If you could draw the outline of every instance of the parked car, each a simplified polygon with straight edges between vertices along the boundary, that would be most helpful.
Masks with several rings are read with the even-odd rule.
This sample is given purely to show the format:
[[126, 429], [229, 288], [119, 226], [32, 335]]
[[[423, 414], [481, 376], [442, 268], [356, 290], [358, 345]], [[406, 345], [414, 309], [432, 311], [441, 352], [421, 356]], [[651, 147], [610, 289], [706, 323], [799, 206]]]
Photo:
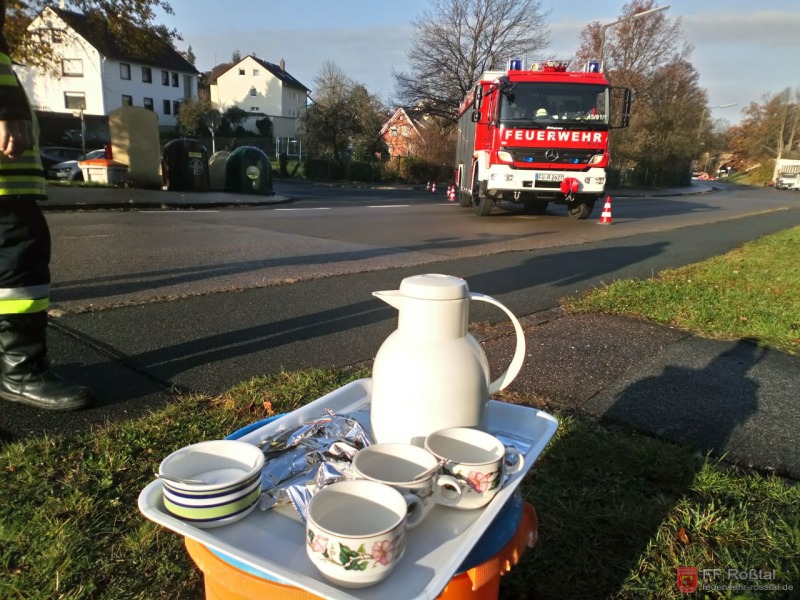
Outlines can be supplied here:
[[58, 163], [49, 168], [47, 172], [48, 177], [60, 180], [71, 181], [83, 181], [83, 174], [79, 166], [79, 161], [104, 157], [105, 153], [105, 149], [97, 149], [89, 152], [85, 155], [80, 156], [76, 159]]
[[77, 160], [83, 154], [82, 150], [78, 148], [62, 147], [54, 147], [40, 147], [40, 153], [42, 165], [46, 174], [55, 165], [62, 162], [70, 160]]
[[83, 137], [81, 129], [75, 129], [71, 130], [66, 130], [62, 136], [62, 141], [69, 143], [81, 144], [85, 140], [86, 144], [94, 146], [102, 145], [105, 141], [100, 135], [88, 130], [85, 131]]

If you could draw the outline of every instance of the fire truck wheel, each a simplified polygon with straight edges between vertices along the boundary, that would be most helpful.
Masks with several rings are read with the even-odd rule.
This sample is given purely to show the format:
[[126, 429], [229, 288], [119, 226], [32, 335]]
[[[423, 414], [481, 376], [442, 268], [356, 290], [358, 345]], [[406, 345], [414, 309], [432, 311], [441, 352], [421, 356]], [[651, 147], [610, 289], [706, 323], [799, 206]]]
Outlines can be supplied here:
[[487, 185], [486, 181], [480, 181], [478, 186], [473, 187], [472, 202], [474, 213], [478, 216], [487, 216], [491, 213], [494, 203], [493, 199], [487, 195], [486, 190]]
[[595, 200], [593, 199], [580, 199], [568, 203], [567, 207], [570, 215], [578, 219], [585, 219], [590, 216], [594, 208]]
[[459, 192], [459, 203], [461, 207], [467, 208], [472, 206], [472, 199], [471, 194], [465, 191], [461, 190]]
[[528, 214], [544, 214], [546, 211], [550, 201], [538, 199], [529, 199], [523, 201], [524, 212]]

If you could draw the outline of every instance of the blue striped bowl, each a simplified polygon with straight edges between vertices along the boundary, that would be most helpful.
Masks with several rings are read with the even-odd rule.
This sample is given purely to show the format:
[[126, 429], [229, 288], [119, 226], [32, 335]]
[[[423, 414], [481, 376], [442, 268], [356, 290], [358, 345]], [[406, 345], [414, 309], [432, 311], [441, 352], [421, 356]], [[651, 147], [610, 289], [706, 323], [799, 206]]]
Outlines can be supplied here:
[[260, 449], [251, 444], [235, 440], [212, 440], [185, 447], [171, 454], [163, 460], [159, 468], [159, 476], [162, 481], [164, 509], [171, 514], [198, 527], [215, 527], [235, 522], [247, 515], [256, 506], [261, 490], [261, 471], [264, 465], [264, 456]]

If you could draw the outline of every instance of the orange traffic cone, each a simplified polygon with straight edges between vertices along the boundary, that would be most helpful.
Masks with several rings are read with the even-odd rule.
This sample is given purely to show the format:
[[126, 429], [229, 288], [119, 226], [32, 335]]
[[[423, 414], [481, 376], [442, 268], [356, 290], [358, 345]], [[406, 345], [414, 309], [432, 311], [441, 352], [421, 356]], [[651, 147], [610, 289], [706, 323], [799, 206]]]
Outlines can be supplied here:
[[612, 224], [611, 204], [611, 200], [610, 196], [607, 196], [605, 202], [603, 210], [598, 224]]
[[456, 192], [455, 194], [456, 187], [455, 185], [451, 185], [449, 190], [448, 199], [448, 200], [452, 202], [455, 201], [456, 197]]
[[427, 181], [426, 190], [427, 191], [429, 192], [431, 189], [431, 182], [429, 181]]
[[431, 188], [431, 192], [435, 194], [436, 192], [436, 183], [435, 180], [432, 184]]

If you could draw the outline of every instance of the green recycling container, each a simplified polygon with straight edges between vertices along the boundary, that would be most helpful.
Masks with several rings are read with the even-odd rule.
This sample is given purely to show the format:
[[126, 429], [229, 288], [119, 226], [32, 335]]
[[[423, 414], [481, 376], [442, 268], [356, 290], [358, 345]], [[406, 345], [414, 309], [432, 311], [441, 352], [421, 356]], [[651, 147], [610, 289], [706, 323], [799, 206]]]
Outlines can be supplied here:
[[268, 157], [261, 149], [251, 146], [244, 146], [234, 150], [227, 159], [226, 170], [225, 191], [234, 192], [267, 195], [274, 195], [271, 164]]

